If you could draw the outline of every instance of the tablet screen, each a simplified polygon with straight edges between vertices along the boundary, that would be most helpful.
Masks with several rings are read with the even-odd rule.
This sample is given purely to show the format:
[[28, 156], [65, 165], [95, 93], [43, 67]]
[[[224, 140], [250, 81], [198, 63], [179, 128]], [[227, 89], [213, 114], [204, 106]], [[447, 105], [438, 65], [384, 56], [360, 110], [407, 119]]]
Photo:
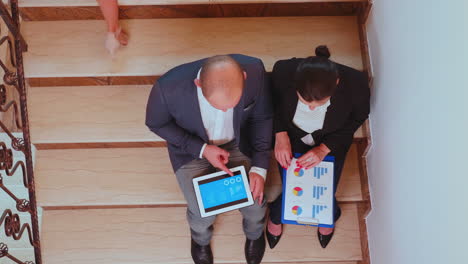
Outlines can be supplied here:
[[243, 203], [248, 201], [247, 191], [245, 188], [244, 182], [241, 174], [237, 174], [233, 176], [224, 175], [201, 181], [198, 183], [205, 211], [209, 212], [227, 207], [238, 204]]

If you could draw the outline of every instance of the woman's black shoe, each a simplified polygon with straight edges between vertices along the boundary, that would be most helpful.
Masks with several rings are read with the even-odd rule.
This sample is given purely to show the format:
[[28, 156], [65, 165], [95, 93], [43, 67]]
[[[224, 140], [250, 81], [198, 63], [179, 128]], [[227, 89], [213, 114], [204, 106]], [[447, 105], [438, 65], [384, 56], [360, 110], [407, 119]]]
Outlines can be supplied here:
[[267, 239], [270, 249], [273, 249], [278, 243], [281, 238], [282, 234], [282, 233], [278, 236], [276, 236], [270, 233], [267, 226], [266, 235]]
[[[324, 235], [319, 232], [319, 229], [317, 229], [318, 238], [320, 243], [322, 247], [322, 248], [326, 248], [329, 243], [331, 240], [334, 234], [334, 229], [333, 232], [328, 235]], [[341, 210], [338, 206], [338, 210], [335, 217], [335, 223], [341, 216]]]
[[326, 248], [329, 243], [331, 240], [334, 234], [334, 229], [333, 232], [331, 234], [327, 235], [322, 235], [317, 229], [318, 238], [320, 243], [322, 247], [322, 248]]

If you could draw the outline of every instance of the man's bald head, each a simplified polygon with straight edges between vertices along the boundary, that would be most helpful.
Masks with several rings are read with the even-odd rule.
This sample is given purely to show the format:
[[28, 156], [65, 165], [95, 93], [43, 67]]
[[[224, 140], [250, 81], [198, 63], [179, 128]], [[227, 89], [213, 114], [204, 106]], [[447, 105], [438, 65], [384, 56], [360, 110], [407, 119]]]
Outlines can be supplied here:
[[245, 74], [239, 63], [231, 57], [226, 55], [218, 55], [220, 56], [215, 56], [208, 59], [203, 64], [198, 85], [200, 86], [206, 99], [216, 108], [223, 110], [235, 107], [239, 101], [242, 95], [243, 85], [244, 87]]

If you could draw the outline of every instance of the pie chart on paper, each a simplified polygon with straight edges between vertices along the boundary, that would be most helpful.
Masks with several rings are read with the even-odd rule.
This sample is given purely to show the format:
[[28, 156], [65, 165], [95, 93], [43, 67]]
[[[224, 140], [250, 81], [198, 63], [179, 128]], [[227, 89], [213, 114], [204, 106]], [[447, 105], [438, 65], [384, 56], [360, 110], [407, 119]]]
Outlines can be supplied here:
[[302, 177], [304, 174], [304, 169], [300, 168], [296, 168], [294, 171], [294, 175], [298, 177]]
[[299, 197], [303, 195], [303, 189], [300, 187], [296, 187], [293, 189], [293, 193], [294, 195]]
[[299, 206], [295, 206], [292, 208], [292, 212], [293, 214], [298, 216], [302, 214], [302, 208]]

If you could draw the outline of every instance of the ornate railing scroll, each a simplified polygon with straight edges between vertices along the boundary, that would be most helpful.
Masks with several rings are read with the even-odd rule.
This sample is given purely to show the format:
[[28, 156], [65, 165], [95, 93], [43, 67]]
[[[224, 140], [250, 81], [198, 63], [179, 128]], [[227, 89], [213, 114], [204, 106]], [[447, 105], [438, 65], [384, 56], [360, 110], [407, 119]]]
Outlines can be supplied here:
[[[6, 47], [7, 51], [5, 55], [0, 56], [0, 77], [2, 70], [4, 84], [0, 84], [0, 113], [4, 116], [11, 115], [13, 119], [12, 125], [4, 123], [4, 119], [0, 120], [0, 127], [9, 142], [0, 142], [0, 194], [4, 197], [8, 197], [9, 201], [0, 201], [0, 264], [7, 260], [14, 263], [23, 264], [42, 264], [40, 246], [39, 229], [32, 160], [32, 154], [26, 96], [26, 90], [23, 65], [23, 54], [27, 49], [26, 43], [21, 35], [18, 5], [18, 0], [9, 0], [9, 7], [0, 0], [0, 23], [4, 23], [7, 29], [0, 33], [0, 48]], [[18, 241], [21, 239], [34, 249], [34, 259], [21, 260], [20, 257], [9, 251], [8, 241]], [[6, 182], [7, 177], [19, 177], [15, 181], [21, 182], [20, 188], [26, 188], [29, 195], [26, 199], [13, 192]], [[14, 150], [25, 155], [23, 160], [15, 160]], [[30, 223], [21, 223], [20, 214], [31, 218]], [[14, 208], [2, 208], [8, 202], [12, 203]], [[16, 97], [20, 99], [7, 99]]]

